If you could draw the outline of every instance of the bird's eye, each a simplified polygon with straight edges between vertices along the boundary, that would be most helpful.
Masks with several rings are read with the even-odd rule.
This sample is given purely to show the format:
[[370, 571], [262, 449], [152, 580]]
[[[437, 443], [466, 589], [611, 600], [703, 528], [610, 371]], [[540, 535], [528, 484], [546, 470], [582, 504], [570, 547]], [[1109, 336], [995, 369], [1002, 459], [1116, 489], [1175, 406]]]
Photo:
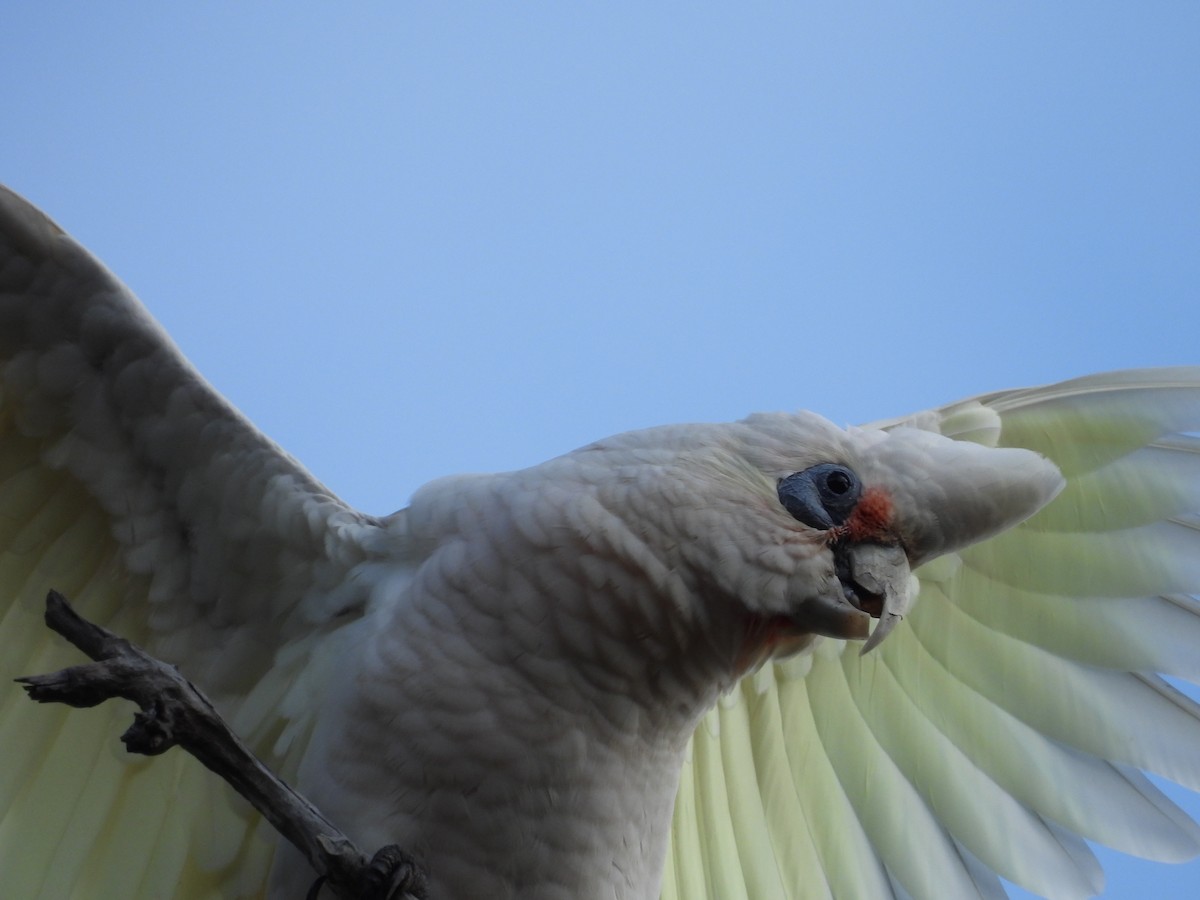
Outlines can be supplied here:
[[797, 520], [818, 529], [826, 530], [845, 523], [860, 498], [862, 491], [861, 483], [854, 471], [840, 464], [822, 463], [781, 479], [777, 487], [779, 499], [784, 508]]
[[849, 473], [839, 469], [835, 469], [826, 476], [826, 487], [833, 494], [839, 496], [843, 495], [850, 491], [854, 483], [851, 478]]

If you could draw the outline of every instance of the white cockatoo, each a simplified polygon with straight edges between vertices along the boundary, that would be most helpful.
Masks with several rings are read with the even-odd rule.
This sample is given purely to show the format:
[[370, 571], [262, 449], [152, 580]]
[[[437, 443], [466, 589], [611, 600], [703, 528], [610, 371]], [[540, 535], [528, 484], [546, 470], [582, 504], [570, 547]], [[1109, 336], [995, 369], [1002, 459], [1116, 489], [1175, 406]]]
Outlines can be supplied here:
[[[955, 898], [1003, 895], [998, 875], [1052, 898], [1086, 897], [1102, 889], [1102, 872], [1083, 839], [1170, 861], [1200, 852], [1200, 829], [1149, 782], [1143, 769], [1200, 789], [1200, 712], [1157, 673], [1200, 681], [1200, 439], [1200, 368], [1127, 372], [990, 395], [874, 426], [842, 429], [811, 413], [759, 414], [733, 424], [669, 426], [616, 436], [523, 471], [445, 478], [419, 489], [408, 508], [380, 518], [347, 507], [214, 393], [132, 295], [99, 263], [39, 211], [7, 191], [0, 202], [0, 643], [6, 676], [47, 672], [79, 659], [41, 624], [40, 599], [54, 586], [85, 614], [174, 663], [211, 695], [235, 729], [368, 852], [395, 841], [426, 863], [435, 900], [587, 898]], [[116, 703], [85, 711], [33, 705], [12, 682], [0, 697], [0, 895], [17, 899], [301, 897], [314, 876], [228, 788], [181, 751], [148, 761], [124, 757], [116, 741], [129, 712]]]

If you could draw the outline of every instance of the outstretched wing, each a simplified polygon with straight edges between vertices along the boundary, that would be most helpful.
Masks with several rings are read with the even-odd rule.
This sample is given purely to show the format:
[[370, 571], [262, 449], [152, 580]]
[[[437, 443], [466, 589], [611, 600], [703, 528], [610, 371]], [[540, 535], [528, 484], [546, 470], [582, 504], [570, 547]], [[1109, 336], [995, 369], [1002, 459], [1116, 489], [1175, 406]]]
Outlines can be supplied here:
[[[100, 263], [27, 202], [0, 187], [0, 634], [3, 638], [0, 705], [0, 861], [4, 895], [25, 898], [238, 896], [259, 890], [272, 841], [252, 836], [254, 819], [191, 759], [177, 752], [149, 766], [127, 762], [116, 740], [129, 713], [110, 704], [87, 713], [33, 705], [10, 680], [17, 675], [47, 672], [81, 660], [42, 626], [41, 601], [51, 586], [63, 591], [87, 615], [185, 668], [256, 741], [261, 752], [287, 760], [290, 739], [302, 728], [313, 637], [362, 605], [345, 575], [380, 532], [378, 523], [349, 509], [239, 415], [194, 371], [133, 296]], [[207, 809], [207, 815], [179, 815], [179, 808]]]
[[698, 728], [680, 784], [663, 898], [1003, 897], [999, 875], [1049, 898], [1087, 897], [1102, 890], [1104, 875], [1083, 837], [1135, 855], [1176, 862], [1200, 853], [1200, 829], [1145, 778], [1144, 769], [1200, 791], [1200, 708], [1157, 674], [1200, 681], [1200, 470], [1200, 392], [1200, 368], [1116, 373], [1036, 389], [993, 394], [877, 427], [907, 423], [966, 440], [1038, 450], [1060, 466], [1068, 486], [1044, 511], [1009, 532], [921, 568], [921, 596], [911, 617], [876, 652], [860, 658], [857, 646], [826, 639], [812, 655], [770, 665], [742, 683]]

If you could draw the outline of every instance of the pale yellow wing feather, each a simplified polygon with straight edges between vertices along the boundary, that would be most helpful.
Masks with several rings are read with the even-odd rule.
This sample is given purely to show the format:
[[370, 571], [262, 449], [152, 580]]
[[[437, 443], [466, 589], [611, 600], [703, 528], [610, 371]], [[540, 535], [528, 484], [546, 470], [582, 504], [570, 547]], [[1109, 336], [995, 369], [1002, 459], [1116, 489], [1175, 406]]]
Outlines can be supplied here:
[[[1034, 389], [993, 394], [876, 426], [910, 425], [990, 445], [1028, 447], [1052, 458], [1069, 480], [1065, 489], [1044, 511], [1011, 531], [925, 566], [917, 608], [874, 654], [860, 658], [854, 646], [823, 640], [810, 658], [772, 664], [741, 685], [693, 736], [692, 762], [684, 769], [674, 833], [695, 835], [676, 843], [667, 900], [726, 896], [711, 874], [754, 870], [754, 884], [780, 882], [785, 897], [989, 897], [1003, 894], [996, 873], [1050, 897], [1088, 897], [1102, 887], [1102, 874], [1083, 837], [1151, 858], [1179, 861], [1200, 852], [1200, 829], [1141, 774], [1142, 768], [1200, 789], [1200, 708], [1153, 673], [1200, 679], [1200, 472], [1200, 376], [1200, 368], [1115, 373]], [[709, 874], [708, 880], [682, 883], [687, 869]], [[696, 853], [716, 853], [736, 862], [698, 861]], [[724, 778], [698, 762], [721, 758]], [[758, 790], [758, 803], [743, 795], [751, 777]]]

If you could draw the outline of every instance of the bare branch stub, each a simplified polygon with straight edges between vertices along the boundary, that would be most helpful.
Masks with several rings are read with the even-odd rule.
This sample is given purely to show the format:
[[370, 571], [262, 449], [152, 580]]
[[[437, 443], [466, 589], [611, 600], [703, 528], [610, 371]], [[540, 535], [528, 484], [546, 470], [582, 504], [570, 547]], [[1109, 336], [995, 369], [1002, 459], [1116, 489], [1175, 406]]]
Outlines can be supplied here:
[[46, 598], [46, 625], [89, 656], [94, 662], [43, 675], [16, 678], [35, 702], [57, 702], [79, 708], [90, 707], [117, 696], [135, 702], [140, 708], [122, 739], [130, 752], [157, 756], [177, 744], [234, 787], [281, 833], [304, 854], [335, 896], [349, 900], [426, 900], [427, 890], [425, 874], [409, 855], [396, 846], [385, 847], [369, 859], [311, 804], [271, 772], [226, 725], [208, 699], [173, 667], [155, 658], [127, 640], [79, 616], [62, 595], [52, 590]]

